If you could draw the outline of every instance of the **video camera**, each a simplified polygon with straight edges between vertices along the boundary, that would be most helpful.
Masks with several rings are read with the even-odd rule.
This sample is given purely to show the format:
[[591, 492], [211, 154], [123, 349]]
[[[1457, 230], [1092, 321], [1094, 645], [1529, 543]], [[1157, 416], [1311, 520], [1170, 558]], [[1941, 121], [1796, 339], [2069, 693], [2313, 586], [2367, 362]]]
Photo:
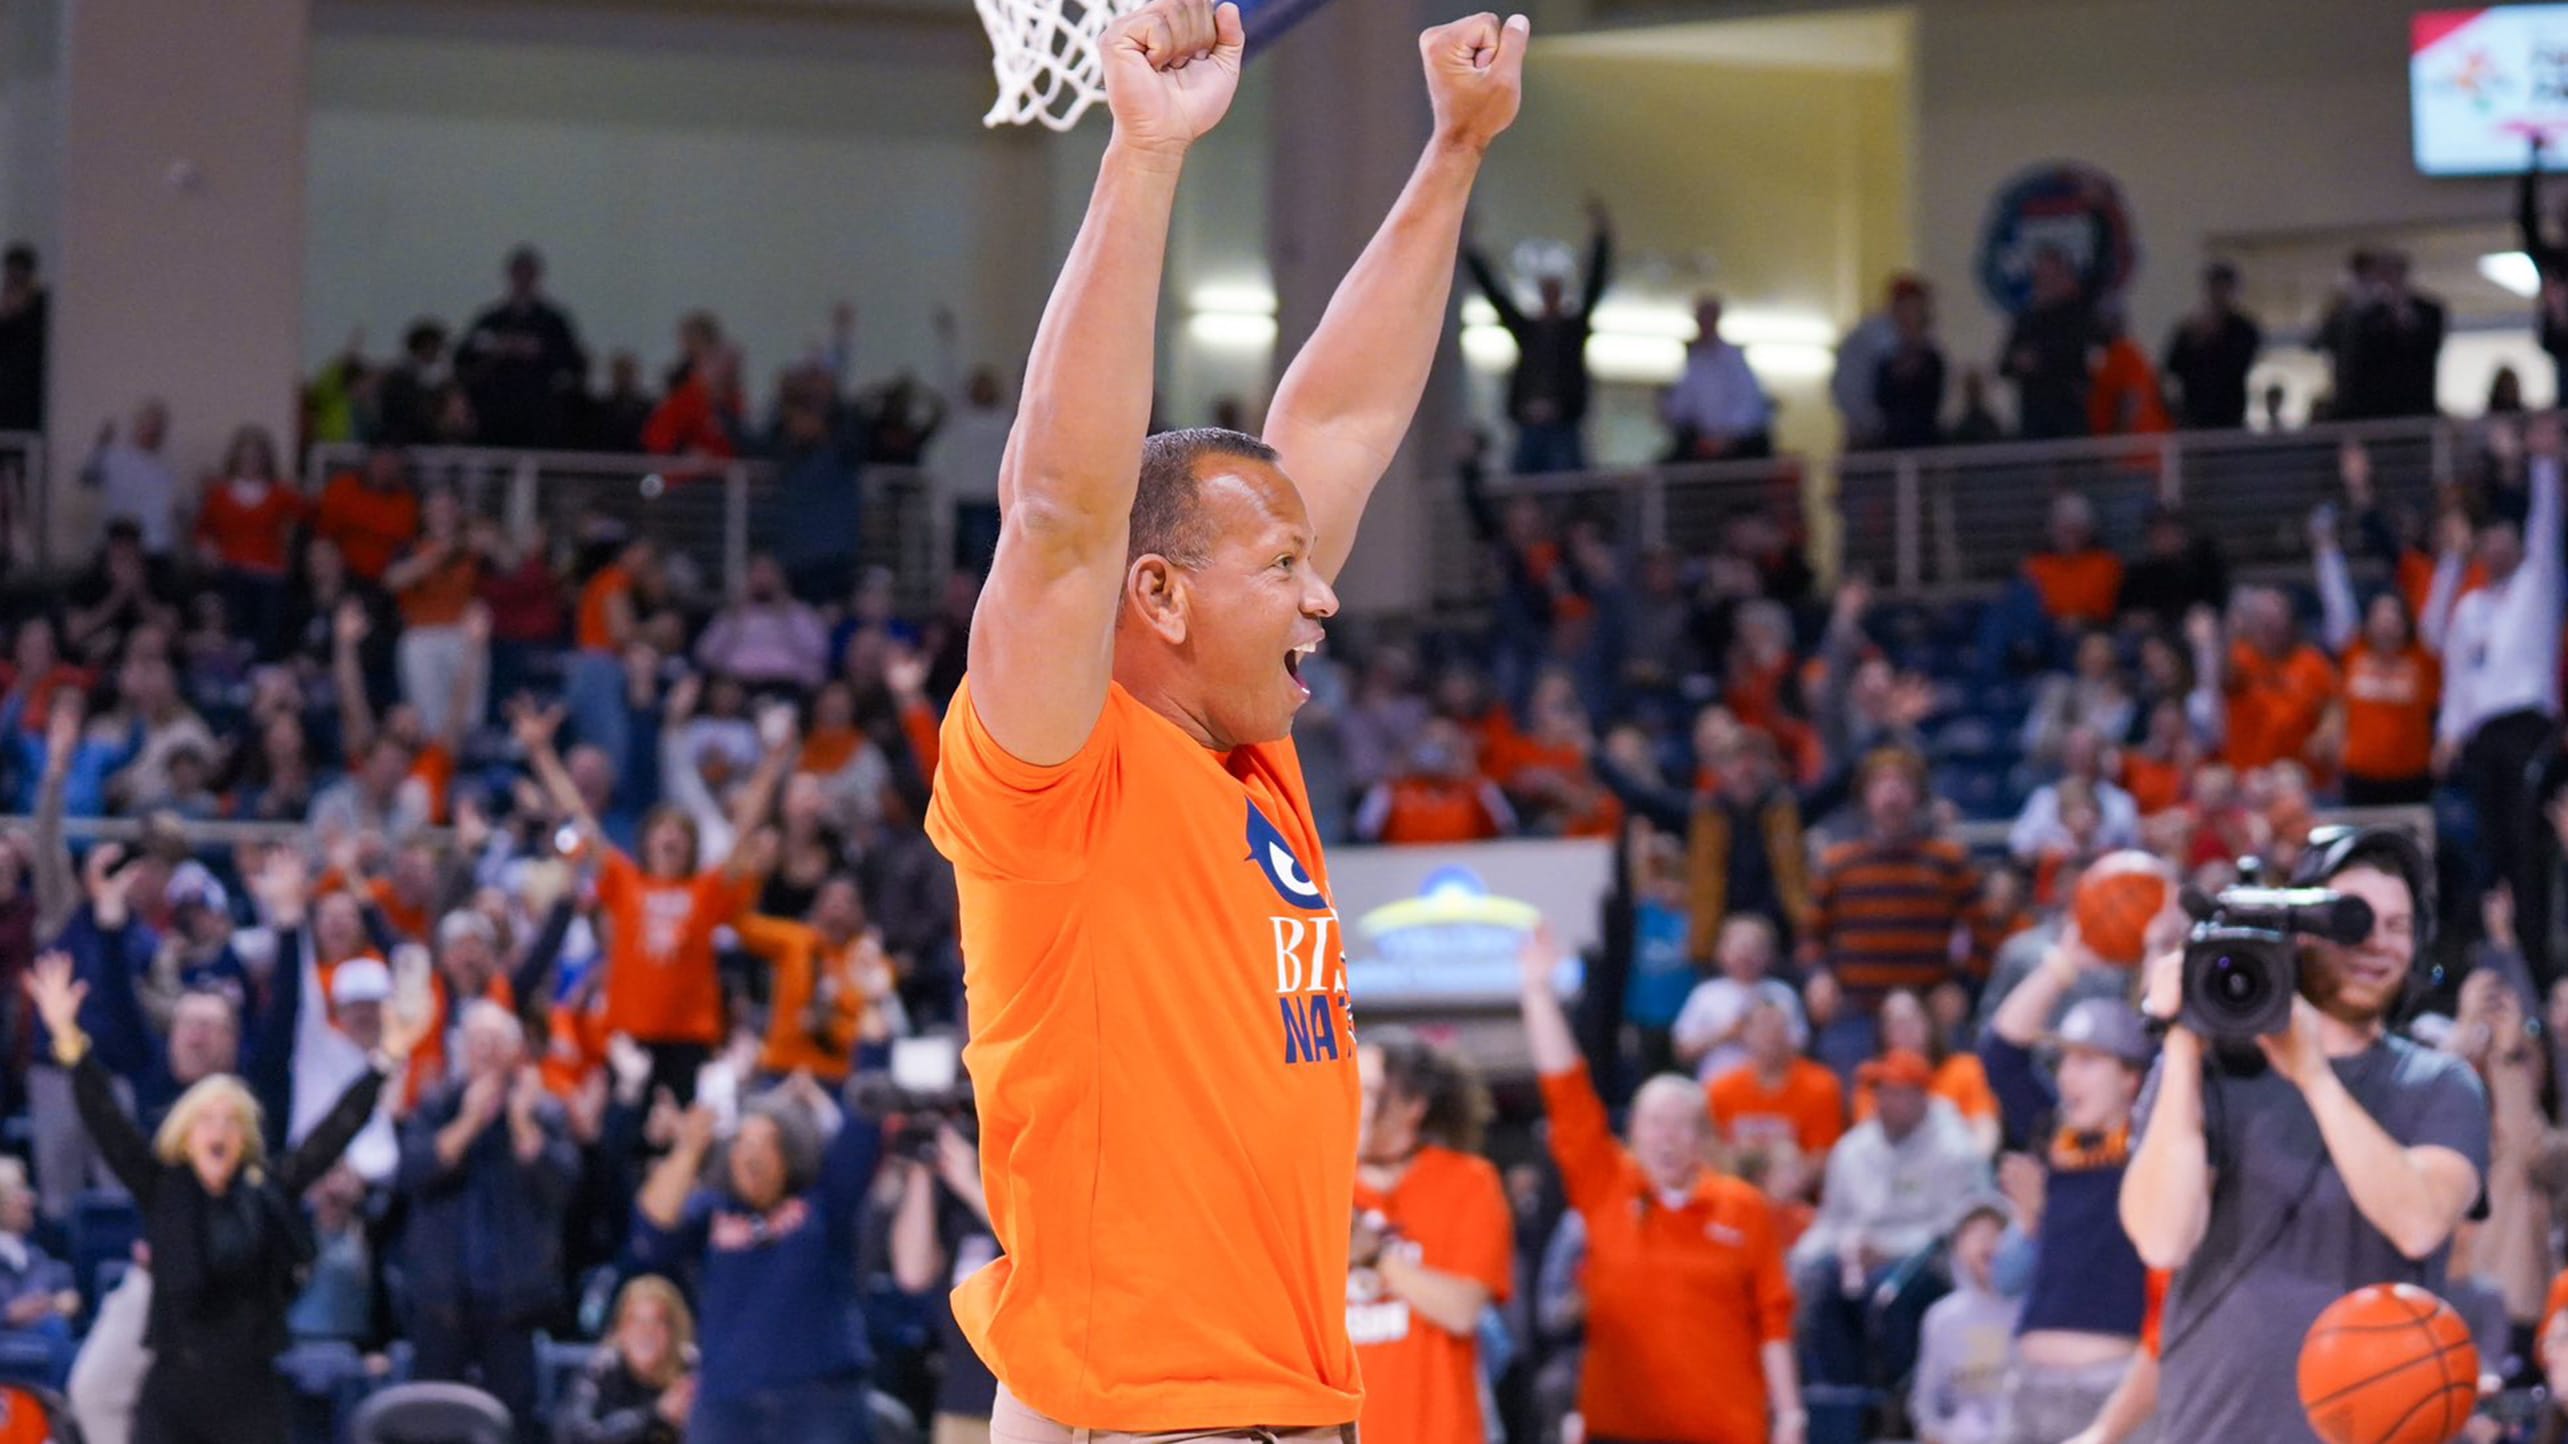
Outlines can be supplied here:
[[868, 1078], [861, 1088], [864, 1111], [883, 1120], [887, 1151], [894, 1156], [932, 1163], [937, 1151], [937, 1133], [942, 1126], [954, 1126], [965, 1138], [977, 1142], [977, 1120], [970, 1083], [959, 1065], [960, 1040], [944, 1034], [893, 1040], [888, 1072]]
[[2362, 899], [2320, 887], [2263, 887], [2257, 861], [2247, 858], [2238, 864], [2240, 883], [2208, 898], [2188, 888], [2181, 903], [2195, 924], [2188, 937], [2182, 964], [2180, 1023], [2214, 1044], [2236, 1046], [2282, 1031], [2288, 1026], [2299, 980], [2298, 938], [2317, 938], [2345, 945], [2360, 944], [2374, 927], [2374, 910]]

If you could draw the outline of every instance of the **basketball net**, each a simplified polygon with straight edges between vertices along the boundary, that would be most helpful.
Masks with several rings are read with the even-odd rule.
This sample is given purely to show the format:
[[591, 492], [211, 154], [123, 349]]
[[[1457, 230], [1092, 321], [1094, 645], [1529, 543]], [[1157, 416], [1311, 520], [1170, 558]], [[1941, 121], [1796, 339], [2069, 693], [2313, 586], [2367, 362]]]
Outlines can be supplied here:
[[1040, 123], [1056, 131], [1071, 130], [1088, 108], [1106, 97], [1099, 43], [1106, 28], [1122, 15], [1138, 7], [1143, 0], [976, 0], [977, 9], [992, 43], [998, 98], [984, 118], [985, 125]]

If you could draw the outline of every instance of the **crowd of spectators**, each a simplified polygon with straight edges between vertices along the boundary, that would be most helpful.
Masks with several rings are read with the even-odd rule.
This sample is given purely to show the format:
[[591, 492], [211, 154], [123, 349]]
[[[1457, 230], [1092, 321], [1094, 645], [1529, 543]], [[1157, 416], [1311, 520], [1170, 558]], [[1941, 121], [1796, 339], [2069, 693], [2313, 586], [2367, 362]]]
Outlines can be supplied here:
[[[923, 614], [847, 562], [866, 463], [933, 461], [938, 437], [994, 478], [1008, 417], [995, 376], [974, 377], [950, 413], [916, 382], [853, 396], [826, 360], [785, 376], [762, 444], [742, 419], [741, 363], [710, 318], [689, 317], [665, 394], [649, 398], [629, 357], [596, 394], [574, 328], [521, 252], [504, 298], [457, 342], [423, 325], [391, 367], [341, 362], [316, 386], [312, 434], [377, 443], [307, 496], [268, 436], [243, 430], [206, 486], [184, 488], [161, 457], [169, 418], [146, 402], [84, 468], [111, 519], [98, 552], [59, 595], [17, 599], [0, 686], [0, 786], [30, 825], [0, 840], [0, 1082], [31, 1167], [0, 1167], [0, 1359], [16, 1338], [102, 1438], [169, 1437], [171, 1400], [223, 1387], [232, 1426], [186, 1421], [205, 1437], [259, 1438], [354, 1375], [469, 1379], [534, 1431], [581, 1440], [845, 1438], [875, 1389], [966, 1440], [992, 1389], [941, 1307], [943, 1287], [991, 1256], [967, 1104], [868, 1086], [895, 1049], [961, 1029], [952, 879], [920, 829], [996, 492], [954, 492], [955, 583]], [[1299, 673], [1313, 696], [1295, 731], [1324, 836], [1402, 845], [1534, 835], [1610, 839], [1620, 864], [1578, 1020], [1527, 985], [1556, 1167], [1522, 1159], [1506, 1178], [1514, 1252], [1463, 1316], [1507, 1435], [1730, 1439], [1749, 1399], [1831, 1438], [1906, 1428], [1943, 1443], [2081, 1435], [2139, 1355], [2144, 1292], [2103, 1197], [2118, 1154], [2049, 1144], [2051, 1129], [2117, 1137], [2148, 1053], [2120, 974], [2062, 942], [2060, 914], [2084, 871], [2133, 848], [2210, 887], [2243, 855], [2286, 867], [2320, 806], [2444, 804], [2445, 906], [2474, 943], [2451, 1037], [2522, 1126], [2500, 1144], [2554, 1150], [2528, 1020], [2564, 1020], [2548, 905], [2568, 810], [2557, 808], [2561, 527], [2556, 429], [2492, 426], [2481, 473], [2422, 519], [2383, 506], [2359, 446], [2343, 453], [2339, 501], [2313, 520], [2307, 587], [2234, 586], [2214, 541], [2163, 511], [2134, 558], [2108, 552], [2082, 498], [2058, 499], [2048, 546], [1957, 632], [1853, 579], [1819, 590], [1789, 500], [1736, 512], [1704, 552], [1633, 551], [1602, 516], [1489, 484], [1476, 441], [1457, 481], [1495, 587], [1486, 618], [1346, 625]], [[501, 523], [413, 468], [405, 446], [452, 441], [777, 456], [808, 497], [725, 594], [649, 533], [579, 511]], [[1521, 471], [1574, 463], [1586, 382], [1574, 362], [1611, 260], [1601, 212], [1584, 304], [1500, 311], [1525, 352], [1562, 361], [1510, 388]], [[2111, 414], [2237, 425], [2256, 334], [2220, 272], [2168, 348], [2174, 391], [2128, 390]], [[2539, 1372], [2553, 1205], [2524, 1172], [2457, 1274], [2503, 1296], [2497, 1372]], [[1679, 459], [1763, 455], [1772, 415], [1712, 302], [1669, 412]], [[1946, 440], [1929, 290], [1903, 279], [1871, 336], [1881, 445]], [[2016, 693], [2003, 844], [1964, 847], [1952, 778], [1985, 687]], [[1753, 1266], [1658, 1292], [1667, 1239], [1626, 1216], [1655, 1190], [1747, 1239]], [[2057, 279], [2008, 354], [2038, 391], [2092, 323]], [[2410, 331], [2429, 313], [2384, 261], [2348, 299], [2348, 336]], [[123, 1194], [147, 1251], [112, 1289], [68, 1268]], [[1361, 1257], [1350, 1303], [1419, 1302], [1396, 1236]], [[216, 848], [196, 823], [292, 823], [291, 837]], [[2038, 410], [2067, 435], [2099, 394], [2061, 385]], [[132, 821], [132, 840], [73, 845], [74, 818]], [[245, 1227], [200, 1259], [155, 1241], [208, 1238], [209, 1217]], [[42, 294], [12, 260], [0, 324]], [[1606, 1107], [1627, 1108], [1635, 1173], [1618, 1162]], [[562, 1372], [543, 1340], [602, 1341]], [[1404, 1053], [1394, 1092], [1443, 1067]]]

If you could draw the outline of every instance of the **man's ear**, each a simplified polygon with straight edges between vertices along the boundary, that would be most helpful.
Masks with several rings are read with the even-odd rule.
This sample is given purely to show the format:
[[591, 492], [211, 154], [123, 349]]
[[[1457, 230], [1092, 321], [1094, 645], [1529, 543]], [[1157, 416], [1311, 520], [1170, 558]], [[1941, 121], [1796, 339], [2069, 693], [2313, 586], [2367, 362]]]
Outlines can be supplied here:
[[1158, 554], [1148, 554], [1133, 562], [1127, 574], [1126, 597], [1143, 626], [1171, 645], [1182, 645], [1187, 637], [1191, 596], [1183, 570]]

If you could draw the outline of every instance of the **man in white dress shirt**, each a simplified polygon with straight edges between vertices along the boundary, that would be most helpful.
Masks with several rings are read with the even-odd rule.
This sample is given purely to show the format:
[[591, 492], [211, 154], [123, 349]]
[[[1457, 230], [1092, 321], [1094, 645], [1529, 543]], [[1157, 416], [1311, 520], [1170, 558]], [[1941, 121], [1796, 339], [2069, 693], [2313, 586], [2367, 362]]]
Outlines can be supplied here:
[[2470, 788], [2492, 880], [2511, 885], [2525, 957], [2544, 992], [2556, 977], [2550, 957], [2551, 908], [2539, 803], [2529, 776], [2558, 719], [2562, 596], [2561, 432], [2557, 417], [2543, 416], [2528, 425], [2530, 503], [2523, 523], [2491, 518], [2479, 528], [2476, 553], [2488, 583], [2455, 603], [2444, 641], [2445, 686], [2437, 728], [2436, 768]]

